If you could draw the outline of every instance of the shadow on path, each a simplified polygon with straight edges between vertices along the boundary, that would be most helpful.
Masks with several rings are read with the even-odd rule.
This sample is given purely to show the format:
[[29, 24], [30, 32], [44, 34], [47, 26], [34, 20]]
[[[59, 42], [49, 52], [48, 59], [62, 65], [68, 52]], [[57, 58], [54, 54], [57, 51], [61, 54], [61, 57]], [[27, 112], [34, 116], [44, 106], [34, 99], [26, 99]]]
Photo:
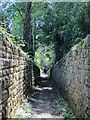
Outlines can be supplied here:
[[57, 108], [57, 104], [58, 100], [57, 93], [54, 91], [56, 91], [53, 86], [53, 84], [50, 78], [47, 77], [49, 76], [44, 76], [44, 74], [42, 78], [41, 76], [38, 80], [38, 84], [34, 89], [30, 98], [29, 99], [30, 103], [31, 101], [32, 109], [32, 118], [52, 118], [56, 117], [54, 118], [58, 117], [58, 113], [59, 115]]
[[28, 98], [28, 100], [26, 99], [23, 103], [20, 108], [18, 108], [16, 113], [15, 116], [16, 118], [20, 117], [18, 118], [38, 118], [42, 120], [44, 118], [55, 118], [53, 119], [62, 118], [69, 118], [69, 119], [70, 120], [70, 118], [74, 118], [75, 118], [75, 117], [71, 109], [66, 102], [62, 97], [54, 85], [52, 81], [48, 76], [43, 74], [38, 80], [38, 85], [35, 87], [34, 88], [32, 92]]

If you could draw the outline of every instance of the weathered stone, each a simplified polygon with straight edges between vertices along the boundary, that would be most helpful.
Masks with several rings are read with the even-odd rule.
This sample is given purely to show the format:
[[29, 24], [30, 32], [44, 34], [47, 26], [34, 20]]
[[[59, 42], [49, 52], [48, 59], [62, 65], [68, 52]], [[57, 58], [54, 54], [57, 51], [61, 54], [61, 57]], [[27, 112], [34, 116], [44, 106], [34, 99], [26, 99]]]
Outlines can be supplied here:
[[[51, 74], [51, 76], [54, 81], [59, 88], [61, 93], [67, 98], [73, 109], [77, 117], [82, 118], [86, 117], [86, 115], [90, 114], [90, 111], [88, 106], [90, 106], [90, 36], [89, 34], [86, 38], [76, 45], [75, 46], [69, 53], [58, 62], [56, 64], [52, 69]], [[86, 114], [86, 108], [88, 112]]]
[[[1, 115], [3, 112], [3, 117], [5, 117], [9, 118], [14, 114], [16, 107], [16, 106], [21, 104], [23, 99], [24, 99], [24, 96], [26, 96], [26, 91], [29, 91], [30, 83], [31, 78], [32, 80], [31, 73], [31, 60], [30, 62], [26, 62], [28, 61], [28, 56], [25, 55], [27, 54], [23, 54], [23, 52], [17, 48], [16, 47], [16, 46], [12, 44], [11, 40], [9, 40], [4, 36], [0, 36], [0, 111]], [[26, 78], [26, 80], [23, 79]], [[4, 41], [1, 41], [2, 40]], [[28, 66], [30, 67], [27, 67]]]

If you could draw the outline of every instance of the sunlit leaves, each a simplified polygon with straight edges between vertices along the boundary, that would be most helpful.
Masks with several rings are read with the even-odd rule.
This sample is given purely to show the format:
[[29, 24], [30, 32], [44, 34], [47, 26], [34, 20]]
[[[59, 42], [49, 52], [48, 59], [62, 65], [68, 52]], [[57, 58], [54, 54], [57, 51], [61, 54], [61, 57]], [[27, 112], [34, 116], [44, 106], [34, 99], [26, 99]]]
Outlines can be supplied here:
[[[43, 57], [39, 58], [39, 55], [43, 56], [44, 54], [42, 55], [40, 54], [44, 53], [45, 47], [45, 46], [50, 47], [51, 43], [54, 46], [56, 55], [60, 59], [62, 56], [62, 52], [64, 56], [77, 41], [76, 39], [85, 37], [88, 34], [86, 33], [90, 33], [90, 3], [70, 2], [48, 2], [34, 2], [36, 3], [32, 3], [31, 20], [32, 30], [32, 34], [34, 41], [36, 53], [37, 53], [35, 57], [37, 58], [36, 61], [39, 61], [39, 65], [41, 63], [46, 64], [44, 60], [44, 62], [40, 62], [40, 60]], [[4, 17], [4, 23], [10, 23], [6, 25], [11, 28], [11, 30], [12, 34], [21, 39], [22, 39], [23, 29], [23, 24], [24, 8], [24, 4], [26, 3], [5, 3], [4, 5], [3, 3]], [[45, 58], [49, 62], [48, 57], [51, 57], [52, 55], [52, 49], [47, 52], [47, 56], [45, 53]]]

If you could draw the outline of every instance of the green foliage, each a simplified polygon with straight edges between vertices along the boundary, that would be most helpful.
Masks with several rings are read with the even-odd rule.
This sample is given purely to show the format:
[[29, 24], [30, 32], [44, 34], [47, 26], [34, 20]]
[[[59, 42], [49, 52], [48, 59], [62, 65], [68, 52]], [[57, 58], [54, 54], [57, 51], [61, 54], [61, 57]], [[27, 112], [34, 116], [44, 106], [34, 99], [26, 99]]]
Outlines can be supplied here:
[[[0, 27], [0, 36], [4, 36], [7, 40], [7, 41], [11, 41], [9, 42], [14, 46], [19, 50], [20, 50], [22, 54], [26, 56], [28, 54], [24, 52], [23, 52], [22, 48], [25, 46], [25, 42], [19, 41], [20, 40], [17, 41], [13, 35], [9, 33], [8, 32], [5, 27], [4, 29], [1, 25]], [[8, 51], [11, 53], [12, 53], [12, 51], [10, 47], [9, 49], [6, 45]]]
[[26, 102], [22, 104], [22, 108], [25, 112], [29, 112], [30, 113], [32, 109], [31, 105], [29, 105], [31, 104]]
[[[38, 68], [44, 69], [44, 66], [46, 66], [49, 70], [50, 66], [51, 68], [54, 63], [54, 57], [55, 57], [53, 45], [52, 44], [48, 46], [45, 45], [45, 46], [41, 44], [38, 45], [41, 46], [37, 48], [35, 54], [35, 58], [34, 59], [35, 63], [40, 67]], [[52, 58], [53, 58], [53, 59], [52, 60]]]
[[[87, 36], [88, 33], [90, 33], [90, 3], [88, 2], [84, 3], [76, 2], [52, 2], [33, 2], [32, 5], [31, 21], [32, 29], [32, 39], [33, 49], [35, 46], [35, 52], [36, 50], [35, 57], [35, 62], [40, 66], [45, 65], [49, 66], [50, 65], [50, 61], [56, 62], [64, 56], [70, 49], [73, 46], [77, 43], [79, 42], [79, 40]], [[6, 28], [11, 30], [10, 31], [17, 39], [17, 41], [24, 38], [22, 38], [23, 34], [23, 29], [24, 9], [25, 3], [21, 2], [22, 3], [16, 3], [12, 2], [14, 3], [3, 3], [2, 5], [3, 11], [3, 15], [4, 23], [8, 24], [7, 25]], [[50, 50], [46, 52], [44, 52], [46, 48], [45, 45]], [[54, 60], [53, 58], [54, 56]]]
[[86, 37], [86, 36], [88, 32], [90, 27], [87, 26], [89, 26], [89, 22], [87, 21], [89, 16], [90, 16], [88, 12], [89, 10], [88, 3], [38, 3], [33, 3], [33, 5], [32, 10], [33, 8], [32, 19], [33, 17], [32, 22], [33, 22], [34, 17], [36, 21], [35, 44], [36, 48], [37, 48], [41, 42], [40, 47], [46, 45], [49, 47], [52, 44], [50, 44], [51, 42], [54, 46], [55, 53], [56, 59], [55, 61], [57, 62], [60, 59], [69, 51], [72, 46], [78, 42], [79, 42], [80, 39]]
[[2, 8], [1, 6], [2, 10], [3, 16], [2, 14], [3, 18], [3, 21], [6, 25], [5, 26], [9, 32], [11, 32], [13, 36], [16, 36], [14, 37], [18, 39], [18, 40], [22, 39], [23, 33], [23, 23], [24, 9], [24, 3], [20, 3], [8, 2], [3, 3], [2, 1]]
[[23, 119], [29, 117], [27, 116], [31, 117], [32, 107], [30, 103], [27, 102], [29, 101], [24, 100], [26, 101], [23, 101], [22, 105], [19, 107], [18, 108], [15, 112], [15, 114], [13, 118], [18, 118], [22, 119], [23, 117]]

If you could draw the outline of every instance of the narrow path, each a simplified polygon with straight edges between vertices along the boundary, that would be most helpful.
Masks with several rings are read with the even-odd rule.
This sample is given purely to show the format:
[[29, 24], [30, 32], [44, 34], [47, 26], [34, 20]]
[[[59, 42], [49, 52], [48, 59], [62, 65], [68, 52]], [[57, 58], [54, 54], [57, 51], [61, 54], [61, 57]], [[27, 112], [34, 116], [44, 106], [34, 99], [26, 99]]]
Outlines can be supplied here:
[[47, 118], [45, 117], [49, 118], [53, 118], [56, 117], [54, 118], [58, 117], [57, 115], [59, 114], [57, 108], [57, 104], [58, 100], [57, 95], [53, 87], [51, 86], [53, 86], [51, 80], [49, 78], [45, 77], [46, 78], [42, 77], [44, 78], [40, 78], [40, 81], [39, 79], [38, 85], [33, 92], [31, 100], [32, 108], [33, 111], [32, 118]]
[[67, 117], [74, 118], [74, 116], [71, 110], [68, 105], [60, 95], [59, 92], [58, 92], [53, 84], [52, 80], [49, 79], [48, 76], [43, 75], [38, 81], [38, 84], [34, 89], [31, 95], [28, 99], [28, 101], [26, 100], [20, 108], [16, 111], [16, 115], [15, 115], [16, 117], [33, 118], [63, 118]]

